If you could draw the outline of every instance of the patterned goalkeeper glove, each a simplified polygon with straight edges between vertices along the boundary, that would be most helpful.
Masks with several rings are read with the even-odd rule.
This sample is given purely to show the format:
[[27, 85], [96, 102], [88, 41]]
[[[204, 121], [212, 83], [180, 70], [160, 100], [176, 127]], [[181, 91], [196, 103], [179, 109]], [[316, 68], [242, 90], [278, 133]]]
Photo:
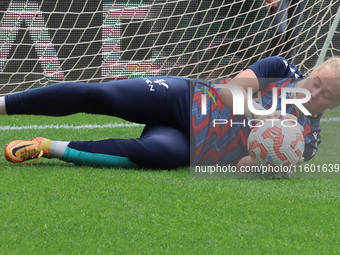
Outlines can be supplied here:
[[[248, 103], [245, 111], [245, 116], [249, 119], [257, 119], [262, 120], [270, 118], [276, 117], [282, 120], [287, 119], [293, 119], [302, 133], [304, 131], [304, 127], [298, 123], [298, 121], [297, 117], [291, 114], [287, 114], [283, 116], [281, 115], [281, 111], [275, 111], [271, 114], [267, 115], [259, 115], [252, 113], [249, 109]], [[253, 100], [252, 103], [253, 103], [253, 107], [258, 110], [266, 110], [262, 105]]]
[[[255, 114], [250, 111], [248, 103], [247, 103], [245, 111], [245, 116], [249, 119], [259, 119], [263, 120], [268, 118], [271, 116], [267, 115], [259, 115]], [[252, 100], [253, 107], [258, 110], [266, 110], [265, 108], [254, 100]]]

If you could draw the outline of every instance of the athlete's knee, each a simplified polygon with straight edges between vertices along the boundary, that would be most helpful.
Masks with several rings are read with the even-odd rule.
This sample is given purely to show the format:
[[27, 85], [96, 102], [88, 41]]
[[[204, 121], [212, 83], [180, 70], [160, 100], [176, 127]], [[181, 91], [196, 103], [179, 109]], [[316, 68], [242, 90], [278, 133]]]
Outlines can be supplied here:
[[189, 165], [190, 161], [190, 149], [189, 142], [184, 138], [179, 141], [171, 141], [170, 142], [171, 138], [170, 136], [169, 139], [164, 139], [164, 137], [160, 137], [160, 139], [155, 141], [154, 142], [155, 148], [157, 148], [157, 156], [162, 165], [162, 168], [167, 169], [172, 169]]

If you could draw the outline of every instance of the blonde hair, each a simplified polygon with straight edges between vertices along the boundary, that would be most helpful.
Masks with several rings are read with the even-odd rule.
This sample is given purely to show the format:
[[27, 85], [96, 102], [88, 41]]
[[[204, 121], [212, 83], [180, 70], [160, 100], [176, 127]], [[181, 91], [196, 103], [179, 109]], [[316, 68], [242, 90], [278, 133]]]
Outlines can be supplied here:
[[[327, 69], [327, 68], [336, 75], [336, 79], [339, 79], [338, 86], [340, 86], [340, 57], [330, 57], [319, 66], [314, 69], [314, 70], [318, 70]], [[340, 94], [338, 97], [338, 102], [340, 102]]]
[[[325, 69], [329, 68], [329, 70], [333, 72], [336, 75], [337, 79], [340, 79], [340, 61], [340, 57], [330, 57], [320, 65], [317, 67], [315, 67], [313, 71], [316, 70], [316, 71]], [[300, 88], [303, 87], [303, 86], [306, 81], [306, 79], [304, 79], [302, 80], [297, 82], [295, 86], [296, 88]], [[293, 99], [297, 99], [297, 93], [295, 92], [291, 94], [291, 98]], [[299, 115], [303, 113], [294, 105], [294, 106], [297, 111]], [[339, 97], [338, 101], [340, 102], [340, 94]], [[340, 85], [340, 80], [339, 81], [339, 87]]]
[[314, 69], [315, 70], [317, 70], [329, 68], [337, 77], [338, 78], [340, 78], [340, 57], [330, 57], [319, 66]]

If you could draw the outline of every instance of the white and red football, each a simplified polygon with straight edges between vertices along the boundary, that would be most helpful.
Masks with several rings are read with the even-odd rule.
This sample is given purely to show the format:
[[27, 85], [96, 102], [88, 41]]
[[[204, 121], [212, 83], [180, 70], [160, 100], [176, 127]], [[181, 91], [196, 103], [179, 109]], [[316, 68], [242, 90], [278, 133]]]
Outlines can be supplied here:
[[275, 118], [270, 118], [258, 123], [252, 130], [248, 138], [248, 152], [253, 162], [258, 166], [265, 166], [269, 165], [276, 166], [288, 166], [288, 167], [296, 165], [301, 159], [303, 155], [305, 142], [302, 132], [298, 126], [297, 122], [286, 119], [283, 123], [281, 119], [274, 117]]

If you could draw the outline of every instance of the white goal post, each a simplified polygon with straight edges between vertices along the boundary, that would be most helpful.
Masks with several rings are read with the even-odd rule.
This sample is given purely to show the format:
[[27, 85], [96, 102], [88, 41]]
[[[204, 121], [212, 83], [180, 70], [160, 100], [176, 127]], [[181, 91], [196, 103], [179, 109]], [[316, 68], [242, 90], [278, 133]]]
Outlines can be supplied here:
[[[176, 75], [209, 80], [216, 80], [234, 76], [245, 67], [267, 56], [269, 52], [268, 46], [271, 39], [272, 17], [268, 8], [263, 0], [101, 0], [13, 0], [0, 2], [0, 95], [6, 94], [66, 81], [101, 82], [108, 80], [161, 75]], [[301, 30], [296, 47], [295, 63], [304, 74], [310, 73], [314, 66], [325, 57], [340, 55], [340, 39], [339, 12], [340, 0], [305, 0]]]

